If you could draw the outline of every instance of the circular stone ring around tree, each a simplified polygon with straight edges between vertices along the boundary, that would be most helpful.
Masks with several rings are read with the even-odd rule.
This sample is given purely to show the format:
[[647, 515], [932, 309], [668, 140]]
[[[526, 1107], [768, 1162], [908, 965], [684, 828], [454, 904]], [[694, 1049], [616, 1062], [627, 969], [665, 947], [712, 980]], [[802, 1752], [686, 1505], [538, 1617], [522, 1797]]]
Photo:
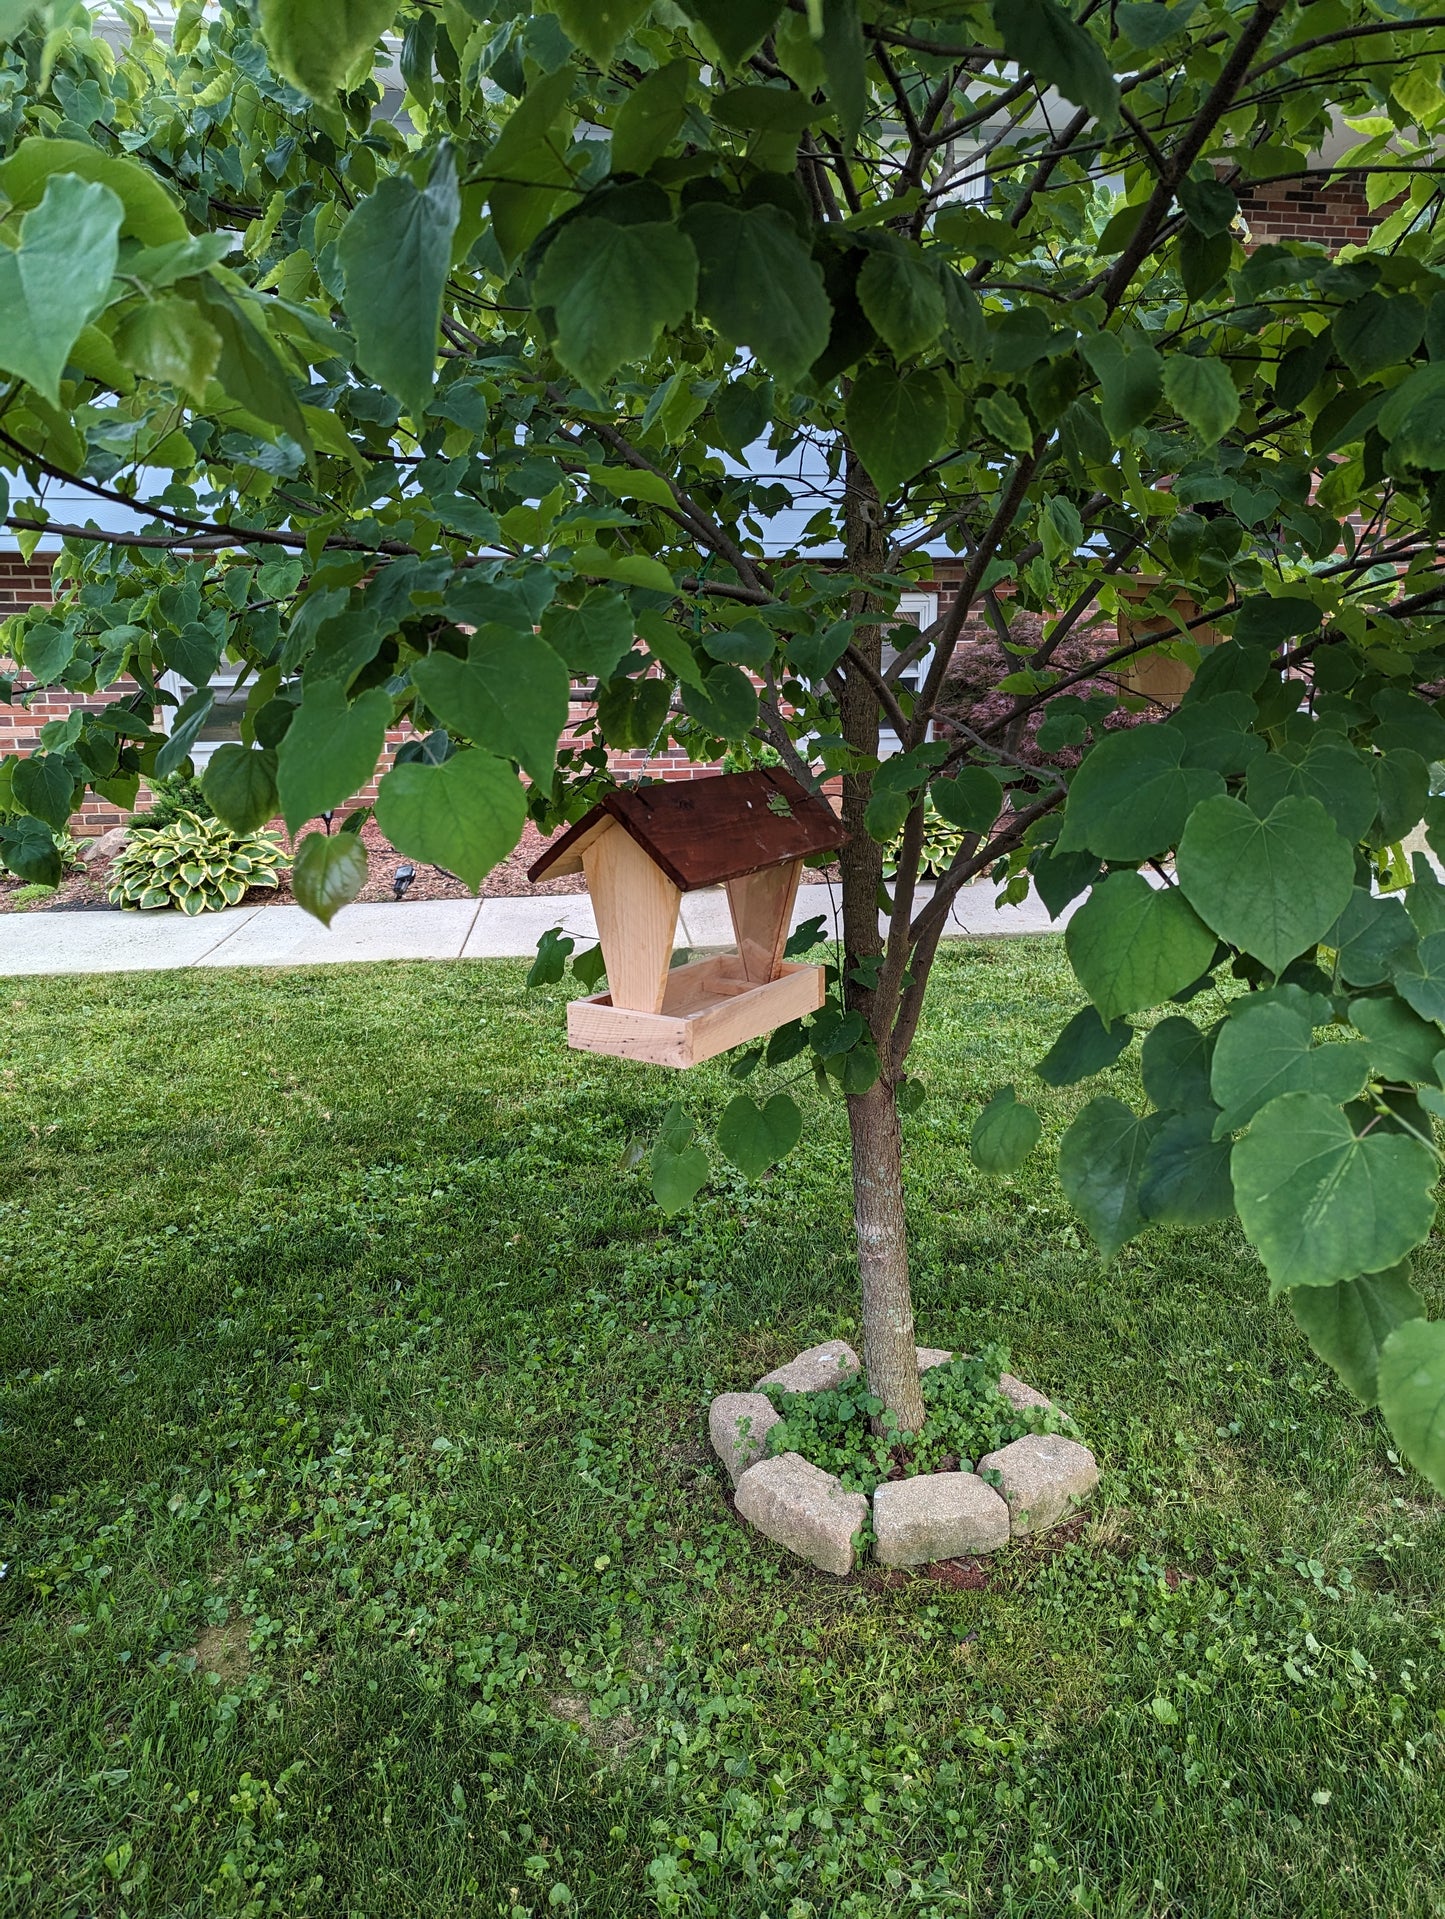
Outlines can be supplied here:
[[[905, 1568], [994, 1552], [1014, 1536], [1044, 1532], [1075, 1511], [1096, 1485], [1100, 1474], [1093, 1454], [1079, 1442], [1053, 1433], [1025, 1435], [978, 1460], [976, 1472], [932, 1472], [881, 1483], [870, 1500], [794, 1452], [767, 1457], [767, 1436], [781, 1416], [765, 1393], [769, 1386], [800, 1394], [837, 1387], [860, 1373], [860, 1358], [844, 1341], [830, 1341], [810, 1348], [758, 1381], [750, 1393], [723, 1393], [710, 1403], [710, 1443], [732, 1478], [737, 1511], [764, 1535], [821, 1570], [845, 1577], [855, 1569], [858, 1541], [871, 1516], [875, 1558], [886, 1567]], [[1048, 1398], [1007, 1373], [999, 1381], [1001, 1391], [1017, 1408], [1048, 1408]], [[949, 1361], [955, 1355], [943, 1349], [917, 1348], [920, 1372]]]

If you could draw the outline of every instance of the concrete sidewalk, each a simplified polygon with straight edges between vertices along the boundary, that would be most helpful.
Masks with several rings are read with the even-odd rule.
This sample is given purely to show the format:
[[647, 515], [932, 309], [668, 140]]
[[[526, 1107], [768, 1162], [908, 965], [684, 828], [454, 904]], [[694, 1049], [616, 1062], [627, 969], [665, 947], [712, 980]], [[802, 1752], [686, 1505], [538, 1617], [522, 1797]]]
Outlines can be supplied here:
[[[386, 960], [533, 957], [541, 933], [558, 925], [581, 945], [596, 942], [596, 925], [589, 897], [577, 895], [352, 905], [341, 910], [327, 930], [295, 904], [248, 906], [188, 918], [176, 912], [35, 912], [0, 916], [0, 975], [101, 973], [205, 967], [287, 966]], [[994, 887], [986, 882], [964, 889], [950, 912], [948, 937], [986, 937], [1060, 931], [1071, 909], [1051, 923], [1038, 900], [996, 910]], [[726, 899], [720, 888], [683, 896], [678, 944], [694, 948], [729, 946], [734, 941]], [[799, 888], [792, 924], [821, 916], [830, 937], [838, 937], [838, 889], [810, 884]]]

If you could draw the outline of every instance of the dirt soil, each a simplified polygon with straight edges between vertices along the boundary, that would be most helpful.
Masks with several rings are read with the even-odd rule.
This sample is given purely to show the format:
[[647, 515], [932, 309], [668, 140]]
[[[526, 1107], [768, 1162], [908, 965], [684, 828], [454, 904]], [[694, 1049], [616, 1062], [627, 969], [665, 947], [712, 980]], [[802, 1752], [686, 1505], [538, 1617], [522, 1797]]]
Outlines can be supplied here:
[[[472, 898], [463, 882], [433, 865], [406, 859], [394, 850], [374, 821], [363, 828], [363, 842], [368, 854], [369, 876], [357, 899], [363, 902], [390, 901], [393, 897], [393, 879], [399, 865], [412, 864], [416, 873], [404, 896], [405, 901]], [[548, 842], [529, 821], [515, 851], [488, 875], [483, 887], [483, 897], [570, 895], [586, 891], [581, 874], [532, 885], [525, 876]], [[68, 875], [52, 897], [17, 906], [13, 903], [23, 883], [8, 876], [0, 876], [0, 912], [112, 910], [106, 898], [110, 861], [104, 861]], [[246, 904], [277, 904], [293, 900], [288, 878], [275, 890], [258, 889], [247, 896]], [[289, 852], [294, 842], [283, 831], [279, 833]]]

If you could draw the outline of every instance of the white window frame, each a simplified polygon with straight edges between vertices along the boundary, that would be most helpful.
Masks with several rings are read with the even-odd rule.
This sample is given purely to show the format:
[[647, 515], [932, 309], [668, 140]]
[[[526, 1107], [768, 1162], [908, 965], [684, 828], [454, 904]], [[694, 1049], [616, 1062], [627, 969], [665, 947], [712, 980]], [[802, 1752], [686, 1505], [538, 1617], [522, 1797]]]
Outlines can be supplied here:
[[[939, 605], [937, 593], [914, 592], [902, 594], [896, 611], [895, 622], [912, 615], [920, 632], [931, 625], [938, 617]], [[930, 647], [906, 669], [899, 682], [907, 691], [920, 691], [935, 658], [936, 647]], [[894, 728], [882, 725], [879, 734], [879, 757], [887, 757], [901, 750], [902, 743]], [[882, 665], [885, 672], [897, 657], [897, 650], [884, 641]], [[934, 737], [934, 726], [930, 720], [924, 739], [931, 741]]]

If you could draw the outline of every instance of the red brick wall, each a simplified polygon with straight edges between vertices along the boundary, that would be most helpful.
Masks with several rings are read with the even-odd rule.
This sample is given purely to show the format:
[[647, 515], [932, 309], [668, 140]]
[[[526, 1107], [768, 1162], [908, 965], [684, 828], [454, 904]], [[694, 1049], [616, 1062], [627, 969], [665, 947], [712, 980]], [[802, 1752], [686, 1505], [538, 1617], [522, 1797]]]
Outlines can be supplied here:
[[1389, 215], [1396, 203], [1392, 201], [1373, 212], [1368, 208], [1363, 180], [1349, 177], [1323, 185], [1297, 176], [1263, 183], [1237, 192], [1242, 213], [1254, 242], [1307, 241], [1333, 249], [1366, 242], [1373, 228]]

